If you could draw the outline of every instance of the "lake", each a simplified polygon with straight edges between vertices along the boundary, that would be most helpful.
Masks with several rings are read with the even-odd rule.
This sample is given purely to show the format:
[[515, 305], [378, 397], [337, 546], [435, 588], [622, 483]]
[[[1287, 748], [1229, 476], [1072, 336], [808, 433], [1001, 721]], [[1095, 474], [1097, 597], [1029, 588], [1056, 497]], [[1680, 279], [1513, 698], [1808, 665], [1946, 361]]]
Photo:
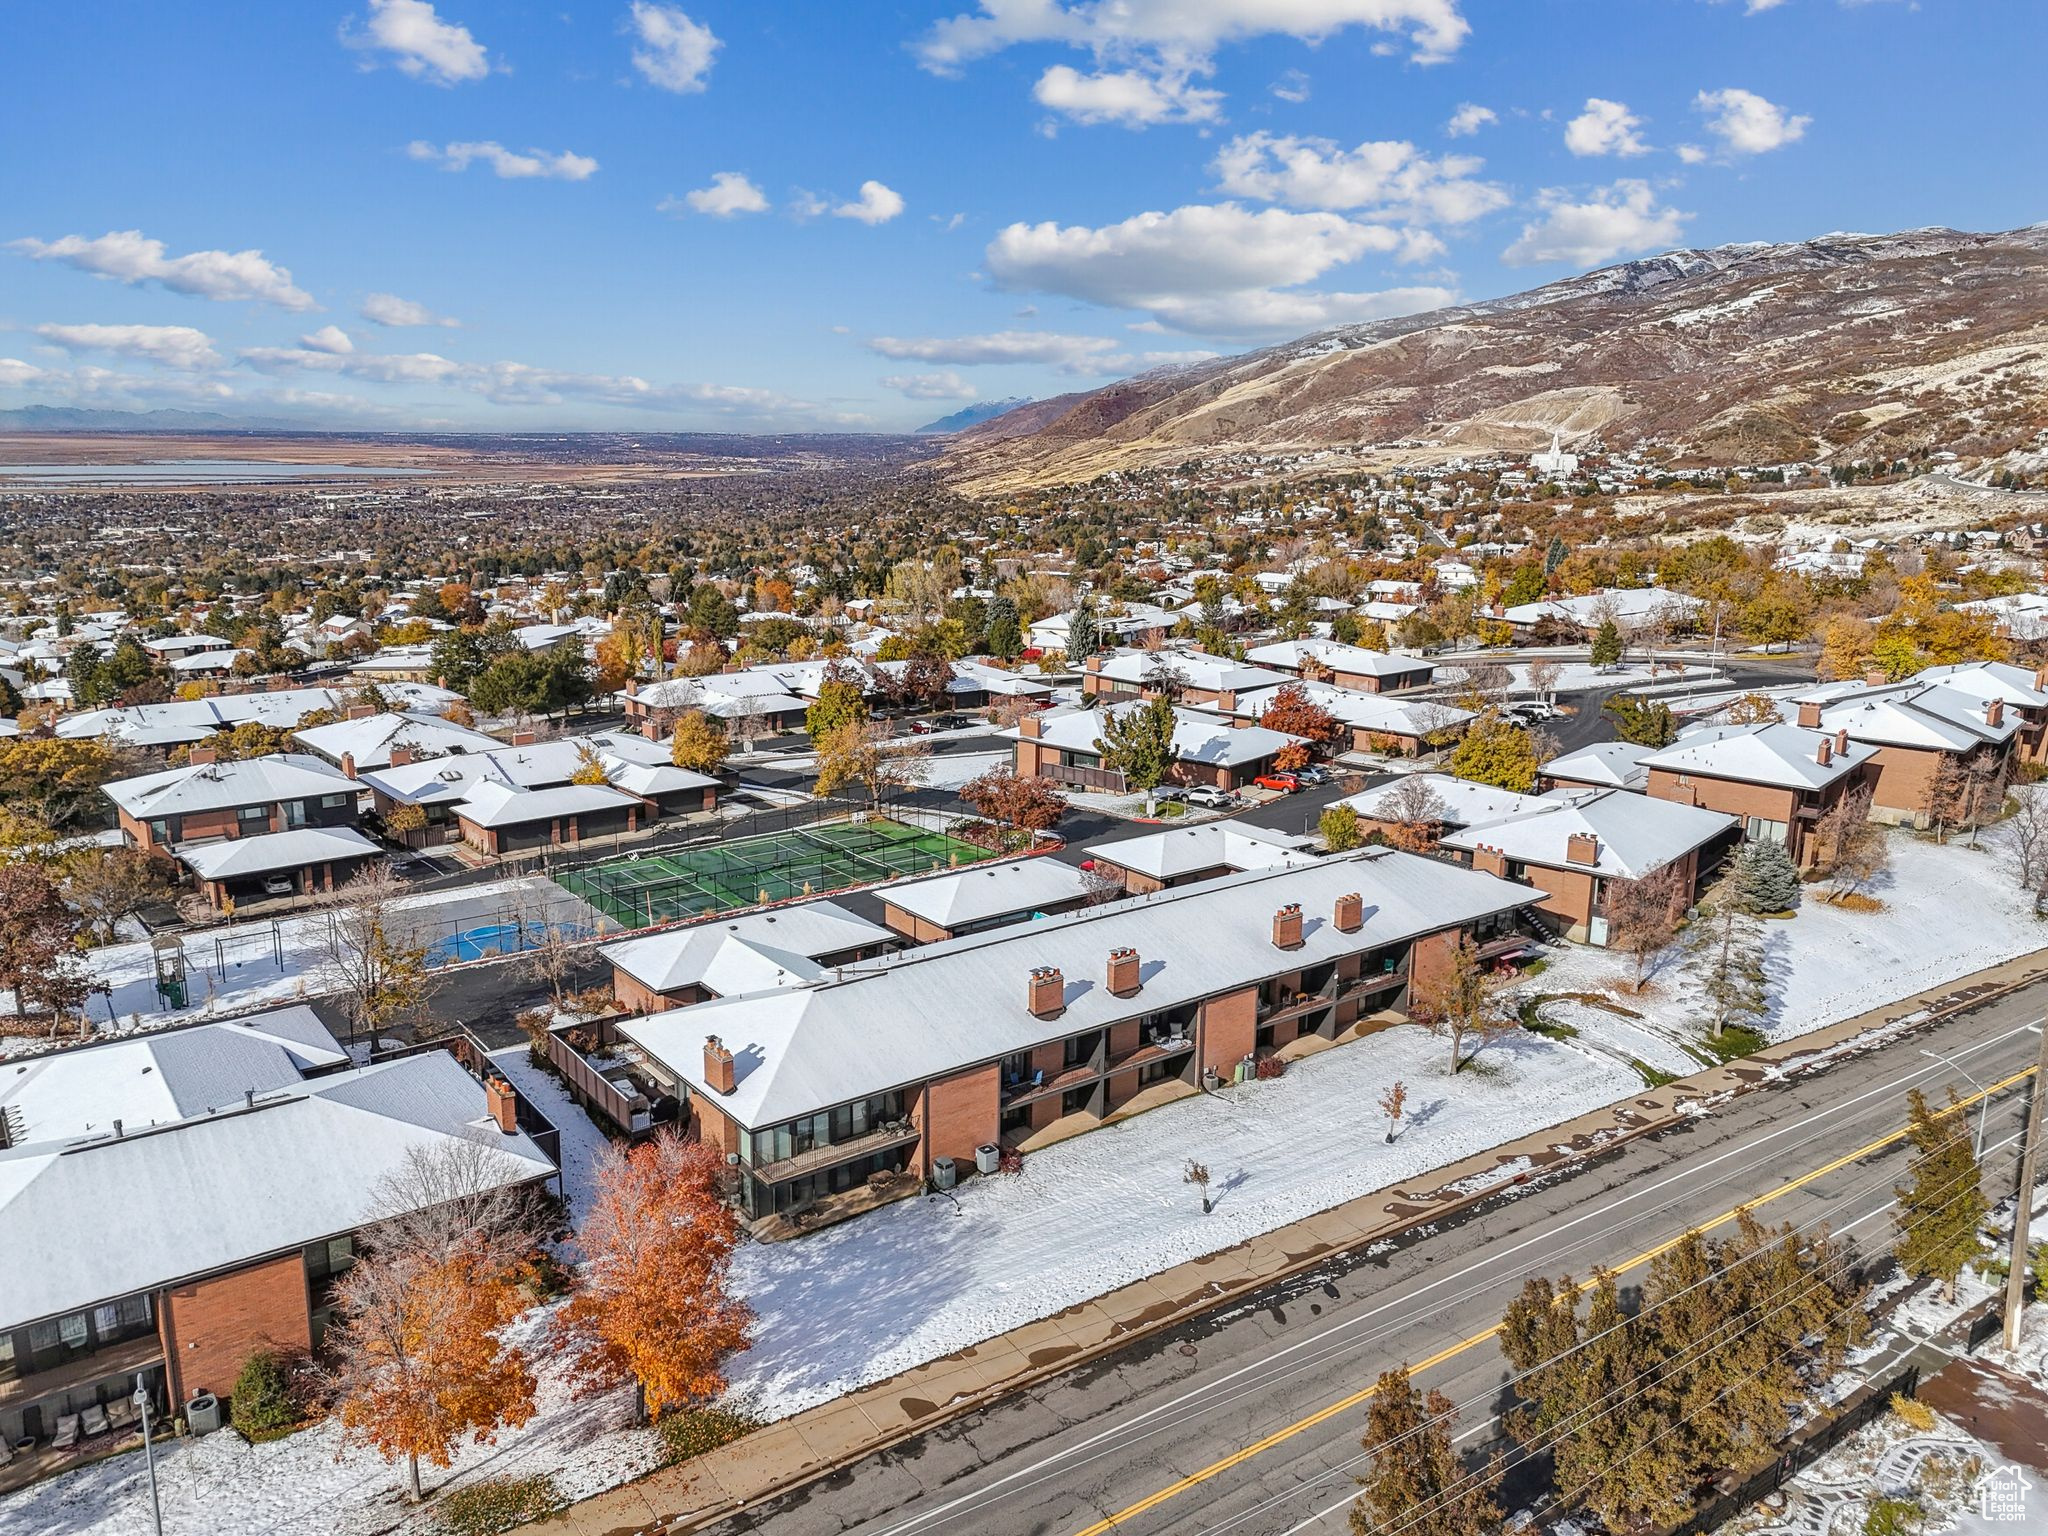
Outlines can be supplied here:
[[84, 485], [109, 486], [254, 484], [406, 477], [432, 473], [418, 468], [266, 460], [166, 459], [124, 464], [37, 463], [0, 464], [0, 483], [9, 486], [43, 486]]

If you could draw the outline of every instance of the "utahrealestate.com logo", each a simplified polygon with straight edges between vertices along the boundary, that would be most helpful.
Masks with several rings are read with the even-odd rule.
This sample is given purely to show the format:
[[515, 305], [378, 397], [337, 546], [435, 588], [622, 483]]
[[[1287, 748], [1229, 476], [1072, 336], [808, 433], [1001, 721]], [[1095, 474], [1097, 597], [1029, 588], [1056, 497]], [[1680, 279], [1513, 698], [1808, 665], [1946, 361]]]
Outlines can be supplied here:
[[1988, 1522], [2023, 1524], [2027, 1521], [2027, 1495], [2034, 1486], [2019, 1466], [2006, 1466], [1986, 1471], [1979, 1476], [1974, 1486], [1974, 1504], [1981, 1518]]

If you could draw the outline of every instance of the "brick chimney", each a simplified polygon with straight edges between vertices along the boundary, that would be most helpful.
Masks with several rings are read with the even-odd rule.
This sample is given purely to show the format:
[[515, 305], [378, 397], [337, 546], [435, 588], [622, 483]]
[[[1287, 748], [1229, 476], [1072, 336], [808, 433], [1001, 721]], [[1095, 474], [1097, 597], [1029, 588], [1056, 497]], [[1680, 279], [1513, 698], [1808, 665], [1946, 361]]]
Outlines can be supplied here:
[[1220, 690], [1215, 702], [1219, 710], [1226, 712], [1234, 711], [1237, 707], [1237, 696], [1235, 690], [1231, 689]]
[[704, 1078], [707, 1086], [722, 1095], [731, 1095], [736, 1089], [735, 1059], [731, 1051], [724, 1047], [718, 1035], [709, 1035], [706, 1040], [704, 1051]]
[[188, 763], [193, 766], [211, 765], [218, 761], [218, 750], [213, 745], [191, 747], [188, 756]]
[[533, 745], [536, 740], [536, 732], [531, 729], [516, 729], [510, 733], [509, 745], [516, 748]]
[[1027, 1006], [1033, 1016], [1042, 1019], [1052, 1019], [1064, 1012], [1064, 986], [1063, 975], [1059, 967], [1035, 967], [1029, 972]]
[[346, 718], [350, 720], [368, 719], [374, 716], [377, 712], [374, 706], [366, 704], [351, 705], [348, 710]]
[[2004, 702], [2002, 698], [1993, 698], [1986, 703], [1985, 716], [1987, 726], [1994, 728], [2001, 726], [2003, 720]]
[[641, 730], [643, 736], [649, 740], [659, 740], [662, 734], [656, 720], [649, 718], [642, 723]]
[[1108, 959], [1106, 983], [1109, 992], [1116, 997], [1130, 997], [1140, 990], [1140, 960], [1137, 950], [1127, 946], [1111, 950]]
[[2048, 663], [2037, 667], [2034, 675], [2033, 686], [2036, 691], [2048, 691]]
[[408, 745], [394, 745], [390, 751], [389, 760], [389, 767], [399, 767], [409, 765], [414, 761], [414, 750]]
[[1816, 763], [1821, 766], [1827, 766], [1831, 764], [1833, 756], [1833, 739], [1823, 737], [1818, 744], [1815, 759]]
[[1599, 858], [1599, 843], [1597, 837], [1588, 833], [1573, 833], [1568, 836], [1566, 853], [1568, 863], [1587, 866], [1596, 866]]
[[1042, 720], [1036, 711], [1019, 716], [1018, 727], [1020, 737], [1028, 739], [1039, 739], [1042, 734]]
[[1333, 916], [1334, 927], [1339, 931], [1348, 933], [1358, 931], [1363, 925], [1363, 907], [1361, 893], [1353, 892], [1339, 895], [1336, 899]]
[[1864, 678], [1866, 685], [1872, 687], [1883, 687], [1890, 681], [1884, 670], [1871, 669], [1866, 671]]
[[518, 1132], [517, 1115], [518, 1096], [515, 1089], [502, 1077], [494, 1075], [486, 1079], [485, 1088], [488, 1111], [500, 1131], [507, 1136]]
[[357, 779], [357, 766], [356, 761], [352, 753], [343, 753], [340, 763], [340, 769], [344, 776], [352, 780]]
[[1505, 878], [1507, 871], [1507, 863], [1503, 850], [1489, 845], [1477, 844], [1473, 850], [1472, 867], [1475, 872]]
[[638, 685], [637, 678], [629, 677], [626, 681], [623, 692], [630, 698], [638, 694]]
[[1272, 925], [1272, 941], [1275, 947], [1285, 950], [1299, 949], [1303, 944], [1303, 918], [1300, 903], [1287, 903], [1275, 912]]
[[1090, 673], [1100, 673], [1102, 665], [1102, 658], [1100, 654], [1091, 654], [1085, 661], [1085, 670]]
[[1819, 729], [1822, 722], [1822, 707], [1820, 701], [1806, 700], [1799, 703], [1797, 714], [1797, 723], [1802, 729]]
[[1835, 753], [1839, 756], [1846, 757], [1849, 753], [1849, 735], [1845, 727], [1836, 731], [1835, 740]]

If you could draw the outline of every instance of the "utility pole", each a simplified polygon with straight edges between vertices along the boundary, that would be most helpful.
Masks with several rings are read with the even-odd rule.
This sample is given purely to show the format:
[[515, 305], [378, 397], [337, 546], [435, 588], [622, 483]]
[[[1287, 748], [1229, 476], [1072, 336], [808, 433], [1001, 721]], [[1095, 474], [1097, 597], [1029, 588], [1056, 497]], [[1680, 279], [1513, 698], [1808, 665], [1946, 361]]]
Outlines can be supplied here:
[[2035, 1026], [2042, 1036], [2041, 1050], [2030, 1091], [2030, 1106], [2021, 1158], [2013, 1224], [2005, 1305], [2004, 1345], [2009, 1352], [2018, 1349], [2025, 1296], [2030, 1215], [2035, 1182], [2036, 1158], [2043, 1132], [2044, 1100], [2048, 1100], [2048, 1020]]

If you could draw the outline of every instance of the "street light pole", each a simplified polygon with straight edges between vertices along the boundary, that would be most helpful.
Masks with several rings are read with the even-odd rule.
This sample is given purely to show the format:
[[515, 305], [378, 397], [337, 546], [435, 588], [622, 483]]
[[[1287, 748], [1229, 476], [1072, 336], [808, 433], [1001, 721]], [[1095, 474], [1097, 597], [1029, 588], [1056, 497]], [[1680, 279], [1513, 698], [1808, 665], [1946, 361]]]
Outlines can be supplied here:
[[152, 1403], [144, 1375], [138, 1372], [133, 1400], [139, 1411], [144, 1442], [145, 1457], [152, 1504], [153, 1528], [156, 1536], [163, 1536], [160, 1499], [157, 1478], [154, 1465], [150, 1415]]
[[2020, 1341], [2027, 1263], [2027, 1247], [2035, 1178], [2036, 1159], [2043, 1130], [2044, 1099], [2048, 1099], [2048, 1029], [2039, 1024], [2034, 1027], [2042, 1035], [2042, 1046], [2030, 1091], [2030, 1106], [2017, 1186], [2005, 1304], [2004, 1344], [2008, 1351], [2017, 1350]]
[[1946, 1055], [1933, 1049], [1922, 1048], [1921, 1055], [1941, 1062], [1966, 1080], [1979, 1094], [1979, 1111], [1977, 1128], [1974, 1140], [1974, 1157], [1981, 1166], [1989, 1095], [1980, 1082]]

